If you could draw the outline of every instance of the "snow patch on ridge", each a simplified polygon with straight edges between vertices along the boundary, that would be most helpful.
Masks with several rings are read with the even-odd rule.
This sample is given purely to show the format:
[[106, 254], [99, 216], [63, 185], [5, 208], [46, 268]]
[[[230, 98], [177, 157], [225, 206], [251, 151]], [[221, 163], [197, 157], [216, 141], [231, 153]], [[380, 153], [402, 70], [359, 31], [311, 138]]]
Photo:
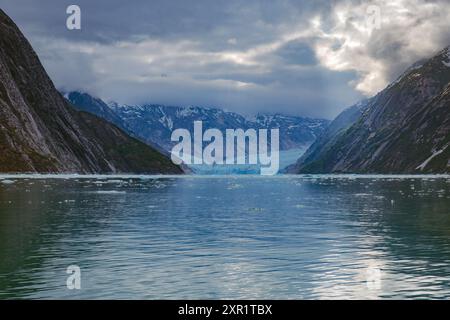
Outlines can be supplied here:
[[449, 143], [442, 148], [443, 149], [432, 151], [432, 155], [428, 158], [421, 164], [417, 167], [416, 166], [416, 170], [421, 170], [422, 172], [425, 168], [429, 163], [429, 162], [437, 156], [441, 154], [446, 150], [449, 145]]
[[449, 61], [449, 62], [443, 61], [441, 62], [445, 65], [443, 66], [450, 67], [450, 52], [450, 48], [447, 48], [447, 51], [445, 56], [443, 57], [446, 59], [443, 59]]

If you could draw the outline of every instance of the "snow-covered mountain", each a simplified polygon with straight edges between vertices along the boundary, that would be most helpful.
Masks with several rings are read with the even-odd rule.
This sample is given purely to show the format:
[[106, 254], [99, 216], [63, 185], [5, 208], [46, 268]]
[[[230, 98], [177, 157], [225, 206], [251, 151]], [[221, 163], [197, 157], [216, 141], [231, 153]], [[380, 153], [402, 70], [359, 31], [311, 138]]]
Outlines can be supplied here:
[[150, 144], [159, 146], [166, 151], [170, 151], [174, 144], [170, 139], [173, 130], [180, 128], [188, 129], [193, 133], [193, 122], [201, 120], [203, 124], [203, 129], [216, 128], [224, 132], [228, 129], [235, 129], [240, 128], [245, 130], [249, 128], [258, 129], [262, 128], [266, 129], [279, 128], [280, 132], [280, 150], [284, 150], [305, 148], [315, 141], [316, 137], [322, 134], [330, 121], [322, 119], [315, 119], [277, 114], [260, 114], [250, 118], [245, 117], [237, 113], [225, 111], [217, 108], [209, 108], [192, 106], [184, 107], [168, 106], [151, 104], [137, 105], [120, 105], [114, 102], [107, 104], [100, 99], [93, 97], [86, 93], [76, 92], [65, 93], [66, 98], [79, 109], [95, 114], [106, 119]]

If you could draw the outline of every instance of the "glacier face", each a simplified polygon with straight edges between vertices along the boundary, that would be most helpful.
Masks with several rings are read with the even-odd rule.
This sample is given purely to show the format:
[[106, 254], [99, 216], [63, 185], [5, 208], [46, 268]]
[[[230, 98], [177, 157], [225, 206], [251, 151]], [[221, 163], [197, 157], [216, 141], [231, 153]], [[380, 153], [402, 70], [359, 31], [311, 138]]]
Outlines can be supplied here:
[[[187, 165], [195, 174], [208, 175], [250, 174], [260, 174], [261, 168], [260, 164], [237, 164], [229, 165], [225, 164], [221, 165], [211, 165], [203, 164], [199, 165], [195, 164]], [[283, 173], [285, 168], [294, 163], [304, 154], [308, 147], [306, 145], [305, 147], [283, 150], [279, 152], [279, 173]]]

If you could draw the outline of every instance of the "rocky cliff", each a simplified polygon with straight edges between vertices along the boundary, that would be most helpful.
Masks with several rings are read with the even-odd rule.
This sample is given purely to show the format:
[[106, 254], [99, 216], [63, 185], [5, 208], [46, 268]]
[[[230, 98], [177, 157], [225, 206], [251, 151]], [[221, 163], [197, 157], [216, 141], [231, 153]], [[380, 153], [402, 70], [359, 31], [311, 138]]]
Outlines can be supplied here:
[[0, 172], [65, 172], [90, 173], [180, 173], [181, 169], [171, 163], [169, 159], [140, 141], [130, 137], [120, 129], [104, 120], [85, 112], [78, 111], [67, 102], [55, 88], [31, 46], [11, 19], [0, 8]]
[[360, 106], [358, 113], [354, 113], [344, 125], [337, 124], [345, 114], [340, 115], [331, 125], [339, 128], [333, 132], [325, 133], [298, 162], [295, 166], [290, 168], [290, 172], [304, 173], [450, 173], [450, 111], [450, 55], [448, 47], [430, 59], [414, 65], [385, 89], [375, 96], [369, 99]]

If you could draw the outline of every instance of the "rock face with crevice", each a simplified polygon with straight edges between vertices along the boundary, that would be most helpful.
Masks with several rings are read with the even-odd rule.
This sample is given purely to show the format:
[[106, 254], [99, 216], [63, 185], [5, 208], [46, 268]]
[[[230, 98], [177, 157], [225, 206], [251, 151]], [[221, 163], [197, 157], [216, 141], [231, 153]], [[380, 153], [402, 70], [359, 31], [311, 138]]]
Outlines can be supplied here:
[[182, 173], [181, 169], [173, 164], [169, 159], [142, 142], [129, 136], [120, 129], [106, 121], [87, 113], [78, 111], [66, 101], [56, 89], [45, 71], [32, 47], [11, 19], [0, 8], [0, 172], [109, 173]]

